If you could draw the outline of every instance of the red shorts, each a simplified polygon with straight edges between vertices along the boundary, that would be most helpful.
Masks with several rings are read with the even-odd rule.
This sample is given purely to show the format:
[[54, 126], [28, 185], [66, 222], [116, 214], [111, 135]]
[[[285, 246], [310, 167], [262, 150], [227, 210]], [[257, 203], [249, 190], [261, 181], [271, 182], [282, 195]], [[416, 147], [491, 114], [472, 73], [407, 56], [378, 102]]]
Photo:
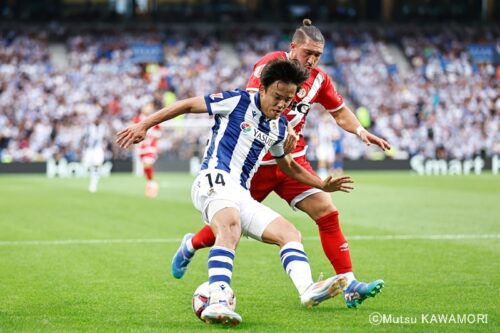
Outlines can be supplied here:
[[[250, 188], [251, 196], [259, 202], [264, 200], [272, 191], [276, 192], [279, 196], [285, 200], [293, 207], [305, 198], [315, 193], [321, 192], [322, 191], [293, 179], [284, 174], [277, 165], [261, 165], [258, 169], [252, 179]], [[319, 178], [309, 163], [304, 156], [296, 157], [295, 161], [319, 179]]]
[[140, 158], [143, 164], [146, 164], [150, 165], [154, 164], [157, 158], [157, 154], [153, 153], [148, 153], [144, 154], [140, 154]]

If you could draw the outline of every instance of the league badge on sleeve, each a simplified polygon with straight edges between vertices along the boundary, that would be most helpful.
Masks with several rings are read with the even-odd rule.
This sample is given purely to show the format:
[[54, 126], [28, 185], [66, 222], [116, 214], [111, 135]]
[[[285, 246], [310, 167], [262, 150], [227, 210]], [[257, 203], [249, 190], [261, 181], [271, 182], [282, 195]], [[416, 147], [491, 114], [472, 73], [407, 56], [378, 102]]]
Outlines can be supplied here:
[[306, 90], [303, 88], [299, 88], [301, 89], [297, 92], [297, 96], [301, 99], [303, 99], [306, 95]]
[[257, 78], [261, 78], [260, 77], [264, 68], [266, 64], [262, 64], [255, 68], [253, 75]]
[[216, 93], [209, 95], [210, 99], [215, 101], [217, 99], [222, 99], [223, 97], [223, 93]]

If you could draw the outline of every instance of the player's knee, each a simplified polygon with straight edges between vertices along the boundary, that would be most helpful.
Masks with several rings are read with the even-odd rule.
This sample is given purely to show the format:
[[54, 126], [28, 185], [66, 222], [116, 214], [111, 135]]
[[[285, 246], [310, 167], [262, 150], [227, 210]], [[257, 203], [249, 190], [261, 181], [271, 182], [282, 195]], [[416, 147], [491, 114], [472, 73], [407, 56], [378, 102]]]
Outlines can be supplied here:
[[296, 229], [296, 228], [294, 225], [290, 224], [290, 229], [288, 235], [289, 235], [287, 241], [286, 239], [286, 243], [290, 242], [291, 241], [300, 242], [302, 241], [302, 237], [300, 231]]
[[301, 234], [293, 224], [289, 223], [287, 223], [285, 228], [283, 228], [279, 235], [278, 240], [279, 241], [278, 245], [281, 247], [290, 242], [301, 242]]
[[234, 250], [236, 247], [239, 241], [241, 233], [241, 227], [239, 223], [240, 222], [232, 221], [231, 222], [220, 224], [215, 228], [215, 232], [216, 240], [214, 245], [226, 247]]
[[275, 244], [281, 247], [287, 243], [293, 241], [301, 242], [301, 236], [300, 232], [296, 229], [294, 225], [281, 217], [271, 223], [264, 231], [261, 237], [264, 242], [271, 244]]
[[325, 207], [323, 207], [316, 212], [315, 211], [315, 216], [312, 218], [315, 220], [319, 219], [332, 213], [338, 210], [332, 205], [325, 205]]
[[230, 241], [234, 246], [235, 248], [238, 243], [241, 235], [241, 226], [239, 221], [233, 221], [235, 222], [231, 224], [229, 233]]
[[337, 210], [337, 209], [333, 203], [331, 197], [328, 193], [320, 192], [307, 197], [301, 201], [297, 203], [296, 207], [305, 212], [314, 220], [316, 220]]
[[211, 220], [210, 224], [216, 236], [216, 240], [215, 245], [227, 247], [233, 249], [235, 248], [239, 241], [241, 233], [241, 226], [238, 211], [233, 208], [227, 207], [229, 208], [224, 208], [214, 214]]

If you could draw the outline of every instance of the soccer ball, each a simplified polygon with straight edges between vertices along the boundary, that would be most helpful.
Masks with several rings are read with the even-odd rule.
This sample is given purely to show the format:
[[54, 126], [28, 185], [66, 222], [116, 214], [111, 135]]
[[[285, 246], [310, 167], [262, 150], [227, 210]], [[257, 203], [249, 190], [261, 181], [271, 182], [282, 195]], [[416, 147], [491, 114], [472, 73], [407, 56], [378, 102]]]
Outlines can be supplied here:
[[[209, 302], [209, 283], [210, 282], [206, 281], [199, 286], [195, 291], [192, 298], [192, 307], [193, 311], [197, 317], [201, 319], [201, 314], [206, 307], [208, 306]], [[225, 291], [228, 296], [228, 305], [230, 309], [234, 311], [236, 307], [236, 297], [232, 289], [230, 287], [225, 289]]]

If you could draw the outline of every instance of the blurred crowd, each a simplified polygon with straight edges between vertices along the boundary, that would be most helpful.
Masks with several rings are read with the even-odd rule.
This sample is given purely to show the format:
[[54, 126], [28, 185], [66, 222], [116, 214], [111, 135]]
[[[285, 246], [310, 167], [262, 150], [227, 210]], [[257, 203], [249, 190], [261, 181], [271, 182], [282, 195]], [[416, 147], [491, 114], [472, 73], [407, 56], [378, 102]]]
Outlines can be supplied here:
[[[265, 53], [276, 50], [287, 50], [291, 32], [235, 31], [231, 40], [223, 42], [208, 31], [124, 31], [113, 29], [94, 31], [77, 29], [60, 31], [56, 34], [38, 29], [0, 28], [0, 161], [44, 161], [52, 157], [80, 161], [87, 125], [99, 117], [113, 133], [126, 126], [148, 105], [158, 109], [179, 99], [231, 89], [238, 87], [244, 89], [254, 63]], [[467, 46], [472, 43], [500, 46], [500, 34], [498, 29], [443, 27], [432, 29], [404, 27], [399, 29], [350, 27], [323, 31], [327, 41], [321, 66], [330, 74], [352, 110], [360, 115], [364, 126], [388, 140], [394, 147], [388, 158], [405, 158], [419, 153], [432, 158], [464, 158], [500, 154], [500, 91], [498, 70], [492, 62], [476, 63], [468, 52]], [[188, 158], [203, 151], [207, 137], [207, 121], [197, 115], [186, 115], [163, 128], [163, 135], [159, 142], [160, 154], [178, 158]], [[369, 149], [353, 135], [332, 131], [332, 142], [341, 140], [346, 158], [384, 158], [375, 150]], [[163, 51], [160, 65], [134, 62], [133, 43], [160, 45]], [[317, 134], [323, 111], [314, 109], [309, 115], [309, 124], [304, 133], [310, 138], [309, 156], [314, 159], [314, 146], [325, 137]], [[109, 137], [107, 158], [128, 158], [131, 152], [118, 149]], [[52, 46], [62, 42], [66, 46], [62, 63]], [[394, 59], [394, 50], [399, 50], [402, 59]], [[405, 70], [401, 66], [401, 60], [409, 65]]]
[[[336, 70], [334, 75], [346, 88], [346, 95], [353, 100], [353, 106], [368, 108], [372, 122], [372, 130], [389, 140], [399, 156], [420, 154], [430, 158], [448, 158], [467, 159], [477, 156], [490, 156], [500, 153], [500, 74], [492, 62], [476, 63], [467, 49], [470, 44], [492, 45], [500, 50], [500, 30], [493, 28], [472, 28], [453, 27], [426, 28], [406, 27], [395, 30], [383, 29], [369, 31], [360, 29], [332, 33], [330, 39], [334, 45], [333, 52]], [[406, 71], [400, 70], [387, 48], [396, 45], [410, 66]], [[358, 141], [346, 139], [346, 155], [363, 156], [365, 149]]]

